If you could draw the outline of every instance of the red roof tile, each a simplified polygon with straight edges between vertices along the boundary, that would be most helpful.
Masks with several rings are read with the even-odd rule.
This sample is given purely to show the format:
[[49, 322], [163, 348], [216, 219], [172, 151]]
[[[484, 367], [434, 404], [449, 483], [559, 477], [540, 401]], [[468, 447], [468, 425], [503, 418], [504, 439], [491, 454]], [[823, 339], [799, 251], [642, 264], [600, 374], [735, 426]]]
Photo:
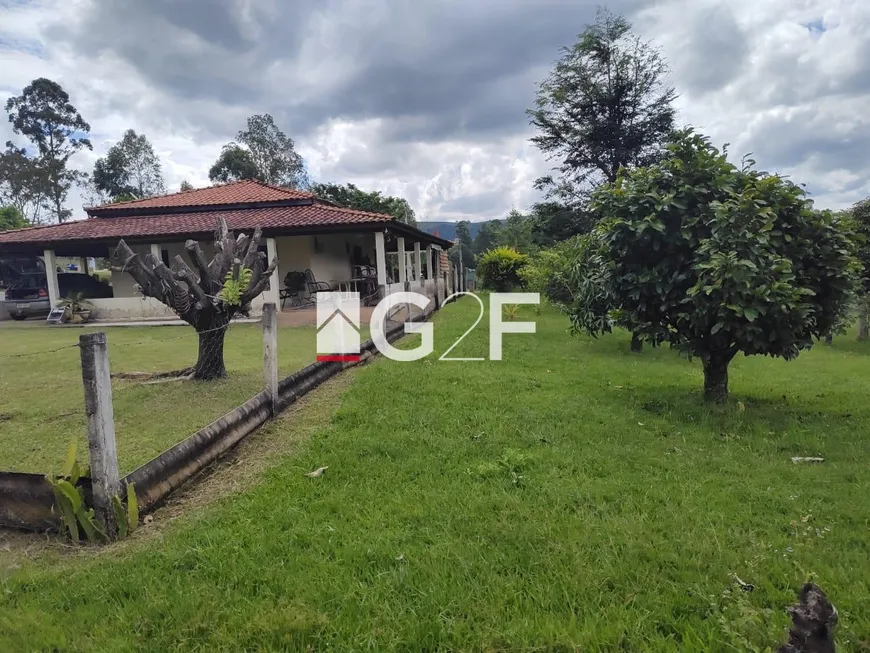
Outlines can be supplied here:
[[244, 180], [227, 184], [192, 190], [138, 200], [114, 203], [84, 209], [89, 213], [98, 214], [103, 211], [145, 209], [196, 206], [224, 205], [238, 203], [273, 202], [284, 200], [313, 199], [315, 197], [312, 193], [273, 186], [254, 180]]
[[0, 245], [8, 244], [150, 237], [166, 237], [213, 232], [219, 217], [225, 217], [230, 230], [252, 230], [258, 226], [267, 230], [388, 222], [393, 220], [391, 215], [363, 212], [316, 203], [296, 206], [252, 208], [163, 214], [144, 216], [102, 218], [98, 217], [56, 225], [43, 226], [0, 232]]

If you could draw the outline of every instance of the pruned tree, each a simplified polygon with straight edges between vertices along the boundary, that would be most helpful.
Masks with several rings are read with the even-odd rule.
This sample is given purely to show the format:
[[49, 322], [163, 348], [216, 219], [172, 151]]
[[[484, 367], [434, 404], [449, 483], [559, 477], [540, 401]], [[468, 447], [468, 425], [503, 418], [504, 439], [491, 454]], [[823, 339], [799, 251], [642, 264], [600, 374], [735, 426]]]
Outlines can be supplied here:
[[566, 48], [550, 74], [539, 86], [535, 108], [527, 112], [538, 133], [531, 140], [547, 157], [557, 163], [558, 178], [544, 177], [535, 182], [538, 187], [549, 191], [550, 197], [570, 206], [585, 205], [588, 193], [600, 184], [615, 181], [620, 168], [646, 165], [657, 159], [674, 124], [676, 90], [667, 83], [668, 66], [659, 50], [632, 33], [632, 25], [627, 19], [600, 8], [596, 22], [586, 27], [572, 47]]
[[755, 171], [751, 159], [738, 169], [704, 137], [686, 129], [676, 135], [664, 160], [653, 166], [625, 171], [616, 183], [604, 186], [594, 194], [595, 208], [612, 219], [602, 225], [600, 257], [608, 269], [612, 307], [631, 330], [654, 345], [667, 342], [703, 362], [705, 399], [722, 403], [728, 395], [728, 366], [737, 353], [767, 355], [791, 360], [827, 334], [842, 328], [858, 281], [853, 241], [829, 212], [815, 211], [801, 187], [781, 177]]
[[249, 315], [251, 301], [263, 292], [278, 262], [277, 258], [267, 265], [267, 255], [259, 251], [261, 236], [260, 228], [255, 229], [252, 236], [241, 234], [237, 237], [229, 231], [225, 219], [219, 218], [214, 240], [214, 257], [208, 263], [199, 242], [190, 239], [184, 244], [194, 269], [179, 255], [175, 256], [171, 269], [149, 252], [143, 259], [121, 240], [114, 253], [123, 267], [136, 281], [142, 294], [158, 300], [170, 308], [183, 320], [195, 328], [199, 337], [199, 352], [193, 375], [194, 379], [211, 380], [226, 376], [223, 353], [226, 330], [234, 316], [238, 314]]

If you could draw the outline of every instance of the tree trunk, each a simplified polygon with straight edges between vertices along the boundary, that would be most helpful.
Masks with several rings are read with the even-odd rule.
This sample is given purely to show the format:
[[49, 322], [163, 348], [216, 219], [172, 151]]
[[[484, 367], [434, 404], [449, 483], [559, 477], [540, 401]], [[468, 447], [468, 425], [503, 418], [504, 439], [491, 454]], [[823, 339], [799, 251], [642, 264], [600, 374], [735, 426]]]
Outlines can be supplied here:
[[830, 346], [833, 342], [833, 335], [828, 333], [825, 337], [825, 344]]
[[734, 354], [730, 352], [717, 352], [703, 357], [704, 385], [704, 400], [717, 403], [724, 403], [728, 396], [728, 366]]
[[638, 353], [642, 352], [643, 348], [643, 343], [638, 336], [638, 335], [633, 333], [632, 335], [630, 348], [632, 353]]
[[870, 320], [868, 320], [868, 312], [870, 312], [870, 298], [866, 298], [861, 301], [859, 316], [859, 326], [858, 341], [865, 341], [870, 339]]
[[211, 328], [198, 333], [199, 342], [198, 358], [192, 378], [202, 380], [213, 380], [227, 376], [224, 360], [224, 340], [228, 324], [223, 327], [216, 325]]

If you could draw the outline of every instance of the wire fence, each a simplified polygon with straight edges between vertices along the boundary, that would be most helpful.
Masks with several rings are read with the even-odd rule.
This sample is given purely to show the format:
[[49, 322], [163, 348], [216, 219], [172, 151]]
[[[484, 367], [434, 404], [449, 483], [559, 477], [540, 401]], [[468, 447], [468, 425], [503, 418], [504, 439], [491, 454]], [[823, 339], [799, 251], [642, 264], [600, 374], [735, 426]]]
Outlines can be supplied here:
[[[230, 323], [197, 333], [191, 326], [110, 327], [96, 330], [106, 330], [112, 376], [113, 405], [119, 460], [122, 474], [132, 470], [264, 390], [262, 326], [258, 323]], [[86, 450], [85, 423], [79, 344], [80, 329], [35, 327], [3, 330], [0, 348], [0, 470], [45, 473], [60, 470], [71, 439], [78, 440], [80, 453]], [[314, 328], [290, 329], [279, 332], [279, 350], [284, 364], [281, 373], [289, 374], [313, 360]], [[220, 378], [201, 382], [192, 380], [193, 371]]]
[[[79, 336], [85, 331], [106, 331], [112, 380], [113, 406], [120, 472], [129, 472], [223, 415], [265, 389], [263, 324], [232, 322], [198, 332], [190, 326], [144, 326], [64, 328], [4, 328], [0, 342], [0, 470], [46, 473], [60, 470], [71, 439], [78, 440], [80, 452], [87, 446], [79, 347]], [[278, 313], [277, 348], [278, 376], [280, 380], [315, 362], [318, 353], [318, 333], [312, 310], [302, 320], [288, 312]], [[359, 320], [351, 337], [361, 344], [370, 337], [369, 322], [373, 307], [361, 307]], [[400, 309], [389, 314], [384, 330], [406, 321], [407, 312]], [[416, 319], [420, 312], [415, 308], [411, 310]]]

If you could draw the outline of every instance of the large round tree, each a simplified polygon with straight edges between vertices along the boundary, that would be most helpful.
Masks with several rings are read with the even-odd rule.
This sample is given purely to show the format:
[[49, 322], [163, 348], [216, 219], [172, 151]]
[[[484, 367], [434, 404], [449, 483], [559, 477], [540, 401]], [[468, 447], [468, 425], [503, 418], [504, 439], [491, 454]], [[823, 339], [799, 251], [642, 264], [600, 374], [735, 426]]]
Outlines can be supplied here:
[[703, 361], [705, 399], [722, 402], [728, 394], [728, 366], [736, 354], [761, 354], [793, 359], [817, 339], [841, 327], [856, 283], [857, 264], [850, 239], [827, 212], [815, 211], [801, 187], [781, 177], [754, 170], [751, 159], [738, 169], [704, 137], [688, 129], [676, 134], [664, 160], [652, 166], [624, 171], [615, 183], [604, 186], [594, 194], [595, 207], [607, 218], [598, 228], [602, 247], [597, 251], [608, 271], [609, 299], [619, 321], [652, 345], [668, 342]]

